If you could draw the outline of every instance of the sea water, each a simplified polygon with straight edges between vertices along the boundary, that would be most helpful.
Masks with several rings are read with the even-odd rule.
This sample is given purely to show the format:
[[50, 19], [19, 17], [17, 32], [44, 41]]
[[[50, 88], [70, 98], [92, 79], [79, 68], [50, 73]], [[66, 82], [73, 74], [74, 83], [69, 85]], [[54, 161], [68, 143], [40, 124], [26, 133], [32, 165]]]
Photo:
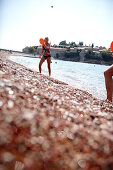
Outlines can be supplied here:
[[[52, 77], [62, 81], [76, 88], [87, 91], [95, 97], [101, 99], [105, 99], [106, 97], [106, 93], [104, 75], [104, 71], [109, 67], [104, 65], [94, 64], [84, 63], [67, 61], [57, 60], [52, 59], [51, 67], [52, 73]], [[17, 56], [11, 56], [10, 59], [27, 67], [31, 69], [39, 72], [39, 71], [38, 67], [40, 59], [38, 58], [25, 57]], [[47, 62], [45, 61], [42, 66], [42, 74], [48, 75]]]

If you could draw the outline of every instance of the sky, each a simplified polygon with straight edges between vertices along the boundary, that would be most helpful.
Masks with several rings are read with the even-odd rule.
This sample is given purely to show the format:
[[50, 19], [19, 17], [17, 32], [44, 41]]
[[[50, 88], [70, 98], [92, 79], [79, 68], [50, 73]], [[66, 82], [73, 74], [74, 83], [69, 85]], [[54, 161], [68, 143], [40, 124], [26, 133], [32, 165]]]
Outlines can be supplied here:
[[[87, 45], [94, 43], [94, 46], [105, 46], [106, 48], [110, 48], [110, 44], [113, 40], [113, 0], [0, 0], [0, 48], [6, 49], [17, 50], [21, 51], [27, 46], [35, 46], [39, 45], [39, 38], [49, 37], [49, 40], [52, 46], [54, 44], [59, 44], [60, 41], [66, 40], [67, 43], [74, 41], [75, 43], [79, 43], [79, 41], [82, 41]], [[50, 7], [53, 6], [53, 8]]]

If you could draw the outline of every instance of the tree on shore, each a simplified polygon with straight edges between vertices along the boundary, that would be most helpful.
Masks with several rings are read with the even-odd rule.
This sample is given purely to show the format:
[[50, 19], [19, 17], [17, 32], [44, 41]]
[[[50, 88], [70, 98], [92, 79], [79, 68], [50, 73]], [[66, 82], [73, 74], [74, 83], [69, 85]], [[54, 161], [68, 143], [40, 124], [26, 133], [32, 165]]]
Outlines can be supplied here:
[[72, 47], [73, 46], [75, 45], [75, 41], [74, 43], [73, 41], [69, 43]]
[[79, 47], [78, 46], [76, 43], [72, 41], [73, 42], [69, 42], [69, 44], [71, 48], [75, 47]]
[[94, 45], [92, 42], [92, 50], [94, 46]]
[[93, 52], [94, 51], [90, 48], [88, 48], [88, 54], [92, 54]]
[[102, 57], [104, 61], [113, 61], [112, 53], [110, 49], [107, 50], [102, 52]]
[[34, 47], [29, 47], [29, 52], [32, 53], [36, 52], [36, 48]]
[[83, 46], [83, 41], [80, 41], [79, 44], [81, 46]]
[[58, 44], [61, 45], [67, 45], [66, 40], [62, 41]]

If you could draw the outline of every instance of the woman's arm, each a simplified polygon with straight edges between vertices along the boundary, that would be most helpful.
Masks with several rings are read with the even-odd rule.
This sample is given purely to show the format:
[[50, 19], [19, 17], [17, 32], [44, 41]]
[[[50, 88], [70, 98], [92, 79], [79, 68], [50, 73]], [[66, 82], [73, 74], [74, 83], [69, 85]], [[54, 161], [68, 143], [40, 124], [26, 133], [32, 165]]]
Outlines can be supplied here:
[[44, 52], [43, 46], [42, 48], [42, 52], [41, 52], [39, 57], [41, 58], [41, 56]]

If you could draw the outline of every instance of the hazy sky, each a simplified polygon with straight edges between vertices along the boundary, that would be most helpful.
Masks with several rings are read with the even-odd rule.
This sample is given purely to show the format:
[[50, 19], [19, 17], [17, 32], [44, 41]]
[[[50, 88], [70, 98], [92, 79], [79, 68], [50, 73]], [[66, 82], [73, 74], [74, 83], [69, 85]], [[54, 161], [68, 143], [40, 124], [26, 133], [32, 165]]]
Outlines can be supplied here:
[[[81, 41], [88, 45], [94, 42], [94, 45], [103, 46], [109, 48], [112, 40], [113, 42], [113, 0], [0, 0], [0, 48], [19, 50], [27, 46], [39, 45], [39, 38], [43, 38], [46, 36], [48, 36], [52, 45], [55, 44], [59, 44], [60, 41], [65, 40], [69, 42], [73, 41], [77, 43]], [[50, 7], [53, 6], [53, 8]]]

